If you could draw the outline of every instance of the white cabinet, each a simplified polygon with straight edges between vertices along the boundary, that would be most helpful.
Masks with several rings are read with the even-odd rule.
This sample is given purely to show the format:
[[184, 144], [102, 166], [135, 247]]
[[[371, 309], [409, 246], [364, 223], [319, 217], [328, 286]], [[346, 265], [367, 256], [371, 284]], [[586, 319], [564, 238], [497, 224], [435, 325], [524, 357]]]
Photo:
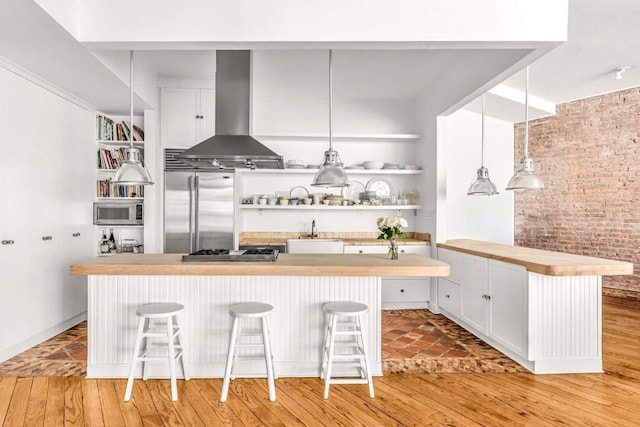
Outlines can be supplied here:
[[528, 327], [528, 295], [527, 272], [524, 267], [469, 254], [438, 248], [438, 256], [441, 261], [449, 263], [451, 267], [450, 277], [438, 279], [438, 304], [445, 314], [473, 333], [493, 344], [498, 343], [501, 351], [505, 349], [522, 357], [527, 357]]
[[462, 299], [461, 316], [475, 328], [483, 333], [487, 333], [487, 327], [489, 312], [490, 295], [488, 277], [488, 259], [470, 255], [462, 254]]
[[489, 335], [518, 354], [526, 355], [527, 349], [528, 327], [528, 300], [527, 273], [524, 267], [498, 261], [490, 260], [489, 265], [489, 281], [491, 288], [489, 292], [490, 304]]
[[211, 89], [176, 88], [161, 88], [161, 146], [167, 148], [189, 148], [215, 134], [215, 90]]
[[438, 306], [443, 310], [457, 317], [461, 317], [461, 286], [458, 284], [450, 281], [445, 278], [440, 277], [437, 279], [438, 289], [437, 296]]
[[[427, 308], [430, 294], [430, 278], [399, 277], [392, 277], [388, 278], [382, 278], [382, 309], [412, 309]], [[345, 245], [344, 250], [344, 254], [384, 254], [388, 253], [388, 245]], [[399, 245], [399, 255], [412, 253], [428, 257], [430, 253], [430, 247], [427, 245]]]
[[92, 258], [95, 248], [92, 230], [92, 202], [95, 189], [95, 147], [91, 142], [94, 138], [95, 121], [93, 112], [74, 104], [55, 94], [55, 88], [46, 89], [0, 67], [0, 88], [6, 108], [1, 107], [0, 141], [21, 141], [12, 145], [12, 156], [0, 161], [0, 188], [5, 206], [11, 209], [0, 209], [0, 253], [2, 277], [0, 281], [0, 362], [13, 356], [66, 329], [81, 320], [86, 309], [86, 278], [70, 277], [69, 268], [72, 263]]

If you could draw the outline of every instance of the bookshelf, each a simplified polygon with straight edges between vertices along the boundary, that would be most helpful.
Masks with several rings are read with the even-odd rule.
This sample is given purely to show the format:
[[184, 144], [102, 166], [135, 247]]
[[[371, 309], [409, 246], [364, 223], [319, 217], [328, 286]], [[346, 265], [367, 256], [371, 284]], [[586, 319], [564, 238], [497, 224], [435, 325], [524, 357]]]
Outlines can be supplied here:
[[[143, 126], [144, 116], [134, 116], [134, 122], [132, 127], [128, 116], [120, 115], [108, 115], [97, 112], [95, 118], [95, 144], [96, 150], [95, 165], [96, 171], [95, 202], [107, 202], [115, 200], [123, 200], [141, 202], [144, 198], [144, 186], [134, 185], [119, 185], [112, 182], [115, 172], [124, 160], [124, 150], [130, 146], [131, 142], [130, 138], [133, 133], [133, 145], [140, 150], [144, 158], [144, 135]], [[94, 225], [96, 242], [100, 241], [103, 234], [113, 230], [117, 245], [121, 249], [131, 245], [144, 245], [144, 226], [140, 225]], [[105, 256], [101, 253], [98, 243], [97, 256]], [[139, 250], [144, 251], [143, 246], [139, 246]]]
[[96, 197], [101, 199], [112, 198], [144, 198], [144, 186], [121, 185], [113, 184], [111, 176], [104, 174], [113, 174], [124, 161], [124, 151], [130, 144], [133, 135], [134, 146], [144, 155], [144, 130], [134, 121], [132, 126], [123, 116], [109, 116], [102, 114], [96, 114], [96, 121], [95, 126], [97, 150], [96, 167], [99, 174], [96, 184]]

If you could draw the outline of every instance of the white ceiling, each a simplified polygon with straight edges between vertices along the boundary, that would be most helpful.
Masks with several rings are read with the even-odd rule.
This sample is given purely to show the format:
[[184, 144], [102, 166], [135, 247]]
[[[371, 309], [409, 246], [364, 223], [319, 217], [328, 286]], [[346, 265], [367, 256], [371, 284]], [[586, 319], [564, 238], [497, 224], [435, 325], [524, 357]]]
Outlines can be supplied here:
[[[541, 99], [541, 105], [545, 103], [558, 104], [640, 85], [640, 26], [637, 21], [640, 16], [640, 0], [569, 0], [569, 27], [568, 40], [530, 65], [530, 94]], [[451, 68], [463, 63], [464, 50], [382, 51], [351, 51], [346, 55], [336, 55], [334, 77], [337, 86], [343, 85], [344, 96], [377, 96], [381, 98], [409, 98], [439, 83], [445, 72], [460, 72]], [[46, 66], [26, 55], [54, 39], [61, 45], [70, 45], [71, 36], [59, 27], [54, 29], [55, 21], [46, 22], [44, 11], [30, 1], [18, 0], [3, 0], [12, 12], [0, 15], [0, 54], [51, 81], [58, 82], [63, 89], [67, 83], [59, 68], [55, 77], [49, 79]], [[147, 68], [153, 69], [158, 77], [208, 79], [214, 77], [215, 63], [215, 52], [207, 50], [144, 51]], [[67, 48], [75, 59], [82, 56], [87, 77], [99, 76], [109, 84], [102, 88], [93, 88], [93, 92], [104, 92], [89, 95], [87, 100], [104, 109], [114, 107], [119, 99], [126, 98], [126, 86], [116, 87], [124, 80], [106, 76], [106, 70], [100, 69], [101, 63], [78, 51], [85, 48], [77, 44], [73, 49]], [[490, 95], [487, 101], [487, 114], [510, 121], [522, 121], [523, 109], [521, 101]], [[523, 73], [512, 67], [508, 73], [516, 73], [503, 81], [504, 86], [522, 92], [524, 85]], [[620, 66], [631, 66], [622, 80], [614, 80], [614, 70]], [[68, 86], [84, 85], [90, 89], [90, 77], [86, 82], [76, 80]], [[549, 114], [547, 107], [531, 113], [533, 117]], [[467, 107], [479, 112], [479, 102], [474, 102]], [[9, 38], [20, 42], [10, 43]], [[48, 54], [44, 50], [39, 56]]]

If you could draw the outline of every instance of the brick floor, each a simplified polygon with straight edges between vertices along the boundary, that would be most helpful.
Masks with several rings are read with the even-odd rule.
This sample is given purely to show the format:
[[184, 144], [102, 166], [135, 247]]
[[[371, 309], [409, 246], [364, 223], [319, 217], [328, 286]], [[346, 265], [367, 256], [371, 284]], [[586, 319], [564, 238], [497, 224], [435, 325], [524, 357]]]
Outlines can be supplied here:
[[[525, 371], [521, 366], [467, 332], [443, 316], [433, 314], [427, 310], [389, 310], [382, 313], [382, 349], [383, 371], [388, 373], [449, 372], [504, 372]], [[87, 341], [87, 326], [85, 321], [74, 327], [0, 364], [0, 375], [46, 376], [51, 375], [86, 375]]]

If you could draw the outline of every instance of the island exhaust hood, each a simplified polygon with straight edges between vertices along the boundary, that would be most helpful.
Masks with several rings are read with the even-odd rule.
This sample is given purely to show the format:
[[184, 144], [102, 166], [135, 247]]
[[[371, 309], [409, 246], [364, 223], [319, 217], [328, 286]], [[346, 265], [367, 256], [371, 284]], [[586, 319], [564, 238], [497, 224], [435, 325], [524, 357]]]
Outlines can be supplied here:
[[283, 158], [249, 135], [250, 83], [250, 51], [217, 51], [216, 56], [217, 69], [216, 74], [216, 100], [215, 135], [175, 156], [179, 160], [197, 168], [235, 169], [240, 168], [263, 169], [261, 168], [284, 169]]

